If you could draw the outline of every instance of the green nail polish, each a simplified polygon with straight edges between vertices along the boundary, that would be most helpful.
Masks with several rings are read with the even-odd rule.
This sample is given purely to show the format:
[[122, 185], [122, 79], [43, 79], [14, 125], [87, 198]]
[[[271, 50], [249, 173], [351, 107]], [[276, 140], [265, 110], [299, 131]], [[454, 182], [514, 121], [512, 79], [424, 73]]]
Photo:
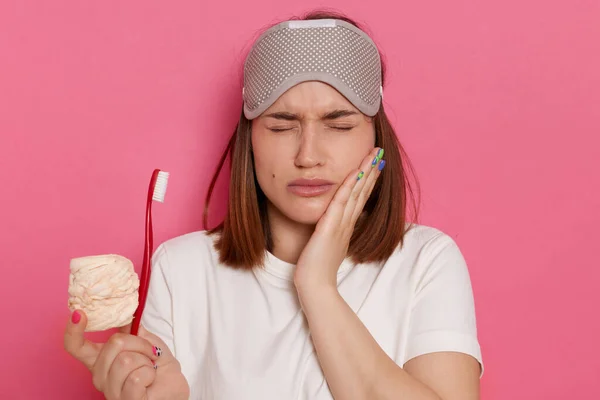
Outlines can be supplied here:
[[379, 162], [383, 157], [384, 153], [384, 149], [382, 147], [378, 152], [376, 158], [377, 158], [377, 162]]
[[359, 180], [364, 176], [364, 172], [362, 170], [358, 175], [357, 180]]

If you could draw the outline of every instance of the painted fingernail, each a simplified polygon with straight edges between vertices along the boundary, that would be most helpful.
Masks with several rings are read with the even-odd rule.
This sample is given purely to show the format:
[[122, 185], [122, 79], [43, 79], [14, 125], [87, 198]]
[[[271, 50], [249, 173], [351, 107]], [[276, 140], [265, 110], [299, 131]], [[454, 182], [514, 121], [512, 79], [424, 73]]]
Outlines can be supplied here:
[[152, 359], [151, 361], [154, 369], [156, 370], [158, 366], [157, 365]]
[[379, 160], [377, 156], [373, 159], [371, 166], [374, 167], [376, 166]]
[[162, 349], [156, 346], [153, 346], [153, 352], [155, 356], [160, 357], [162, 354]]
[[81, 319], [81, 315], [78, 311], [74, 311], [71, 318], [72, 322], [72, 323], [77, 324], [79, 323]]
[[364, 176], [364, 172], [362, 170], [358, 175], [357, 180], [359, 180]]
[[379, 171], [382, 171], [385, 166], [386, 162], [385, 160], [381, 160], [381, 161], [378, 168]]
[[376, 159], [377, 157], [378, 163], [383, 157], [384, 153], [384, 149], [382, 148], [381, 147], [377, 154]]

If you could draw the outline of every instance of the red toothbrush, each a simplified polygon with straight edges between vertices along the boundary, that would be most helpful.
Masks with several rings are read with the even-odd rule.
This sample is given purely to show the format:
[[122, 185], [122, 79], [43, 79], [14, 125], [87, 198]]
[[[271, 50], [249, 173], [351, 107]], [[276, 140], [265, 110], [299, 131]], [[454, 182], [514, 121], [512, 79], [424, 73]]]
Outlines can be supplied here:
[[153, 245], [152, 210], [152, 201], [164, 202], [169, 176], [170, 173], [155, 169], [152, 175], [148, 191], [146, 210], [145, 242], [142, 267], [139, 290], [138, 289], [139, 297], [138, 306], [134, 314], [131, 331], [131, 335], [137, 335], [139, 330], [141, 319], [145, 305], [150, 280], [151, 268], [151, 258], [154, 250]]

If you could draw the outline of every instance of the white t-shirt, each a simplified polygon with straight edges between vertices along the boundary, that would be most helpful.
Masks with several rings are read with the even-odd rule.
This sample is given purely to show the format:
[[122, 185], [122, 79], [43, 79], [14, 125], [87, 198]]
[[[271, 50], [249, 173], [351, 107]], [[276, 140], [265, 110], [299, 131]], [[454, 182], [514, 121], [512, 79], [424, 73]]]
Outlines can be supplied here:
[[[238, 270], [220, 264], [213, 244], [214, 238], [201, 231], [184, 235], [167, 241], [158, 247], [152, 261], [152, 275], [142, 323], [149, 330], [162, 338], [181, 363], [182, 371], [190, 386], [192, 399], [221, 399], [226, 400], [257, 399], [266, 400], [299, 399], [324, 400], [332, 397], [317, 359], [304, 315], [300, 307], [293, 283], [294, 265], [281, 261], [268, 252], [264, 269]], [[481, 364], [481, 354], [477, 336], [474, 303], [470, 279], [466, 263], [457, 245], [449, 236], [434, 228], [416, 224], [405, 236], [405, 243], [383, 264], [354, 265], [348, 260], [343, 261], [338, 274], [338, 288], [341, 295], [358, 316], [385, 352], [400, 366], [416, 356], [437, 351], [454, 351], [473, 355]]]

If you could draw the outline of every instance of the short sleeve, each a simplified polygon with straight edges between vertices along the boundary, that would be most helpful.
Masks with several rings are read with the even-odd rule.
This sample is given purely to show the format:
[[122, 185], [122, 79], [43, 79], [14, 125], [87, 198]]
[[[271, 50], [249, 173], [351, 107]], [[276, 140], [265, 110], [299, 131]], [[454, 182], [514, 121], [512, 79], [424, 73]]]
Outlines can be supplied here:
[[150, 332], [160, 337], [168, 346], [173, 354], [176, 354], [174, 347], [174, 342], [172, 310], [172, 296], [170, 284], [167, 254], [164, 245], [160, 245], [157, 249], [152, 257], [150, 282], [144, 310], [142, 315], [141, 324]]
[[440, 233], [428, 241], [422, 248], [417, 268], [414, 275], [416, 281], [414, 285], [415, 291], [412, 303], [405, 354], [405, 362], [417, 356], [429, 353], [449, 351], [463, 353], [473, 356], [480, 364], [483, 375], [483, 365], [480, 346], [478, 342], [474, 299], [471, 282], [466, 262], [456, 243], [447, 235]]

